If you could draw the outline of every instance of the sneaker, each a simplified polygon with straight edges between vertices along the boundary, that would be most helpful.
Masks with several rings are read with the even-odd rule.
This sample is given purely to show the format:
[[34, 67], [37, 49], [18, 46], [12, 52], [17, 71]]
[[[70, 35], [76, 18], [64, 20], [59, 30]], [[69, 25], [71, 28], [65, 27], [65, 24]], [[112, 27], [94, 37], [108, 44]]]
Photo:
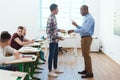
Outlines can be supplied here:
[[58, 75], [53, 71], [52, 71], [48, 73], [48, 76], [57, 77]]
[[57, 73], [63, 73], [63, 71], [56, 69], [54, 69], [54, 72]]

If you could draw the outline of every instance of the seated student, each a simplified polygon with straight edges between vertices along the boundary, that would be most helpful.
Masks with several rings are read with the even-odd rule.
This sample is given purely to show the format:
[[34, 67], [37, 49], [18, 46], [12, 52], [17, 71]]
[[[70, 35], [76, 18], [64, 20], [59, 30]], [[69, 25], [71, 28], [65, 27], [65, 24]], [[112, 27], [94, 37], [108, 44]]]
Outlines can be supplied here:
[[[0, 69], [8, 70], [12, 70], [14, 66], [12, 65], [4, 65], [4, 62], [7, 61], [14, 60], [15, 59], [19, 59], [20, 57], [20, 53], [16, 50], [10, 47], [9, 44], [10, 46], [10, 41], [11, 35], [6, 31], [2, 31], [0, 35]], [[6, 57], [6, 53], [14, 54], [12, 56]]]
[[17, 49], [17, 50], [21, 48], [23, 46], [29, 44], [34, 43], [34, 40], [29, 40], [25, 38], [26, 30], [26, 28], [24, 32], [24, 27], [23, 26], [19, 26], [17, 30], [17, 33], [14, 33], [11, 39], [11, 44], [10, 42], [11, 47]]
[[[24, 41], [31, 41], [25, 37], [26, 35], [26, 31], [27, 33], [26, 28], [27, 27], [23, 27], [23, 33]], [[40, 52], [40, 58], [42, 61], [46, 61], [44, 57], [44, 53], [41, 49]]]
[[32, 40], [28, 41], [24, 41], [23, 32], [23, 28], [24, 30], [23, 26], [19, 26], [17, 29], [17, 33], [14, 33], [11, 39], [11, 44], [10, 42], [11, 47], [17, 49], [17, 50], [21, 48], [22, 46], [33, 43], [35, 42]]

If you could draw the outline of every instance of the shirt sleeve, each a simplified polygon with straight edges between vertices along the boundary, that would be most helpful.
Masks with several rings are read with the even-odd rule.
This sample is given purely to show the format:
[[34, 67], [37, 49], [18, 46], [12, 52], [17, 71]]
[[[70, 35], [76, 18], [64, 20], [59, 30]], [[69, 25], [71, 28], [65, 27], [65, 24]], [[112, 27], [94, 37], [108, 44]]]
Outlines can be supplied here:
[[79, 25], [75, 28], [80, 29], [81, 29], [81, 25], [80, 27]]
[[0, 64], [3, 64], [4, 62], [14, 60], [16, 58], [13, 56], [8, 57], [2, 56], [0, 56]]
[[[4, 56], [4, 53], [1, 53], [0, 56], [0, 64], [5, 63], [3, 62], [14, 60], [15, 58], [15, 56], [13, 55], [8, 57]], [[14, 54], [15, 52], [19, 52], [18, 51], [14, 49], [9, 46], [6, 46], [4, 50], [5, 50], [6, 53]]]
[[83, 27], [78, 26], [78, 29], [74, 30], [75, 33], [80, 33], [84, 34], [89, 32], [90, 29], [94, 23], [93, 19], [91, 18], [90, 18], [84, 22], [82, 26]]
[[6, 47], [6, 52], [12, 54], [17, 53], [15, 52], [19, 52], [17, 50], [9, 46]]

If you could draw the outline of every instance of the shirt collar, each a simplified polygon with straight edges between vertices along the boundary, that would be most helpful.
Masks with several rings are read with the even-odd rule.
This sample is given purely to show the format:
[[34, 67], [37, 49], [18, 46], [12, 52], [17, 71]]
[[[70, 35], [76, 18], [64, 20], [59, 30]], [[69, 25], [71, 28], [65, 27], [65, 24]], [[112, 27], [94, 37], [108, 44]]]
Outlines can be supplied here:
[[84, 16], [85, 17], [87, 17], [91, 14], [89, 13]]
[[51, 15], [55, 16], [55, 14], [51, 13]]

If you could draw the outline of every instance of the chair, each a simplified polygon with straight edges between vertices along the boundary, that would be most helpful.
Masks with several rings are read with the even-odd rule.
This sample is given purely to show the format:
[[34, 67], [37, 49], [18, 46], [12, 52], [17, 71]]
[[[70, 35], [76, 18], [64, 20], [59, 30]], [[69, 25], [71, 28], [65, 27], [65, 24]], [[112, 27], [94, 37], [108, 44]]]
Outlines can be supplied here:
[[59, 47], [59, 53], [63, 53], [62, 54], [65, 52], [67, 53], [67, 49], [66, 51], [63, 47]]

